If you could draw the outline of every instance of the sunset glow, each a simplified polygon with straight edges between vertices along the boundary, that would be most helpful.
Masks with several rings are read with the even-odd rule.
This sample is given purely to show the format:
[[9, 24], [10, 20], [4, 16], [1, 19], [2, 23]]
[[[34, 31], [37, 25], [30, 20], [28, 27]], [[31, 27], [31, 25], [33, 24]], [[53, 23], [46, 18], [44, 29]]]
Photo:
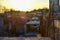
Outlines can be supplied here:
[[1, 3], [2, 5], [7, 7], [8, 8], [12, 8], [16, 10], [29, 11], [34, 9], [45, 8], [43, 7], [49, 8], [49, 0], [2, 0], [4, 1], [1, 0]]

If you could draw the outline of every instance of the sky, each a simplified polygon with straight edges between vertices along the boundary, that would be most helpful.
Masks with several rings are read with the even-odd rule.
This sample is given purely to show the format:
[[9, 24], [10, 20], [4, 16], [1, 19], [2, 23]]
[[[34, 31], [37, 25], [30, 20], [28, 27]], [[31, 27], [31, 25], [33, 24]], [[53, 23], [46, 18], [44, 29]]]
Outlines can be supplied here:
[[2, 5], [8, 8], [12, 8], [16, 10], [27, 11], [33, 10], [34, 9], [45, 8], [49, 8], [49, 0], [0, 0], [0, 5]]

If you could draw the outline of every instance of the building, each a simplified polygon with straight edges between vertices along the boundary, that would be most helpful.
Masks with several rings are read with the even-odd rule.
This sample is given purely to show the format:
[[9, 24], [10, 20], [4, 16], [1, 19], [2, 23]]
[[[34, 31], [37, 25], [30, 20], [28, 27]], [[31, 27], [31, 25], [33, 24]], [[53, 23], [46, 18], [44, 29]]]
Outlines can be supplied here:
[[[59, 16], [58, 15], [59, 15], [59, 0], [49, 0], [49, 8], [50, 8], [50, 13], [49, 16], [47, 16], [47, 19], [45, 21], [44, 18], [41, 19], [43, 20], [41, 24], [43, 24], [43, 25], [41, 25], [42, 26], [41, 29], [43, 30], [41, 32], [44, 37], [51, 37], [53, 40], [60, 40], [58, 35], [59, 35], [59, 31], [60, 29], [59, 28], [57, 28], [58, 26], [57, 25], [59, 25], [60, 22], [59, 22]], [[56, 23], [59, 22], [58, 24]], [[43, 32], [42, 32], [43, 31]]]
[[[22, 33], [24, 30], [25, 16], [24, 17], [25, 13], [24, 15], [25, 12], [15, 11], [7, 11], [9, 12], [5, 12], [4, 15], [4, 32], [7, 33], [5, 32], [9, 33], [9, 35], [14, 36], [20, 33]], [[13, 32], [13, 35], [12, 34]], [[14, 35], [14, 34], [15, 34], [15, 35]]]
[[3, 31], [4, 25], [4, 14], [2, 13], [0, 13], [0, 36], [1, 36]]
[[24, 29], [25, 35], [29, 35], [29, 36], [33, 35], [37, 35], [39, 33], [40, 21], [38, 17], [33, 17], [29, 20], [31, 21], [26, 22], [25, 27], [24, 25]]
[[54, 13], [55, 14], [59, 13], [59, 0], [49, 0], [49, 5], [50, 11]]
[[[44, 37], [51, 37], [53, 40], [60, 40], [58, 35], [59, 35], [59, 30], [60, 30], [59, 28], [57, 28], [58, 26], [57, 25], [59, 25], [59, 24], [57, 24], [58, 21], [60, 23], [59, 21], [59, 18], [60, 16], [58, 16], [59, 15], [58, 13], [59, 13], [59, 0], [49, 0], [49, 9], [50, 9], [50, 13], [49, 13], [49, 16], [47, 16], [47, 18], [44, 19], [43, 16], [40, 21], [41, 21], [41, 30], [40, 31], [43, 37], [44, 36]], [[45, 19], [46, 19], [46, 20]], [[60, 26], [59, 26], [60, 27]]]
[[3, 27], [3, 22], [4, 14], [2, 13], [0, 13], [0, 27]]

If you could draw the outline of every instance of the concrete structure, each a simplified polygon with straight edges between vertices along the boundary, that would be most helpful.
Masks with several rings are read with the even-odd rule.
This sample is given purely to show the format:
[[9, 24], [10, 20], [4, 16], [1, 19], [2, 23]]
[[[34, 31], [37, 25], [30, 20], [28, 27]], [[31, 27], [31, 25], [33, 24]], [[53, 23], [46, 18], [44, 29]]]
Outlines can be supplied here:
[[0, 27], [3, 27], [3, 22], [4, 14], [2, 13], [0, 13]]
[[49, 0], [49, 5], [50, 11], [56, 14], [59, 12], [59, 0]]
[[[42, 25], [42, 30], [44, 30], [44, 32], [42, 34], [44, 34], [45, 31], [45, 36], [51, 37], [53, 40], [60, 40], [59, 36], [60, 37], [59, 34], [60, 34], [59, 31], [60, 31], [60, 29], [58, 28], [57, 27], [59, 26], [59, 23], [58, 23], [58, 26], [56, 24], [57, 24], [57, 22], [59, 22], [58, 18], [59, 19], [58, 16], [59, 14], [58, 13], [59, 13], [59, 0], [49, 0], [49, 2], [50, 4], [49, 4], [49, 8], [50, 8], [50, 14], [49, 14], [48, 19], [46, 19], [46, 21], [44, 20], [44, 22], [43, 23], [44, 25]], [[45, 25], [45, 28], [43, 26]], [[44, 18], [43, 18], [44, 19]], [[45, 22], [45, 23], [44, 23]], [[46, 30], [45, 30], [46, 29]]]
[[[37, 31], [35, 32], [35, 30], [39, 30], [39, 27], [40, 27], [40, 21], [38, 17], [32, 17], [31, 20], [25, 24], [24, 28], [25, 30], [24, 31], [26, 34], [25, 35], [30, 35], [31, 36], [31, 35], [37, 35], [37, 33], [39, 33], [39, 31]], [[35, 29], [35, 30], [32, 29]], [[30, 27], [30, 28], [29, 27]], [[29, 30], [28, 29], [29, 29]]]
[[0, 13], [0, 36], [4, 34], [1, 33], [3, 32], [4, 24], [4, 14], [2, 13]]
[[[6, 34], [4, 33], [5, 35], [9, 33], [9, 35], [14, 36], [18, 34], [24, 32], [24, 28], [25, 20], [25, 16], [24, 15], [26, 14], [22, 14], [25, 12], [12, 11], [13, 12], [7, 11], [9, 12], [5, 12], [4, 17], [4, 32], [7, 32]], [[15, 34], [15, 35], [12, 35], [12, 33]]]
[[[40, 29], [40, 32], [41, 32], [42, 36], [44, 36], [44, 37], [51, 37], [53, 40], [60, 40], [59, 35], [60, 34], [59, 31], [60, 29], [59, 28], [57, 28], [58, 26], [56, 24], [57, 22], [60, 22], [58, 21], [59, 18], [57, 17], [58, 15], [57, 14], [59, 13], [59, 0], [49, 0], [49, 2], [50, 4], [49, 4], [50, 12], [48, 16], [46, 16], [47, 18], [44, 19], [43, 17], [41, 17], [41, 27], [40, 27], [41, 29]], [[45, 19], [47, 19], [45, 20]], [[57, 18], [58, 18], [58, 19]], [[55, 23], [55, 24], [54, 24]], [[59, 25], [59, 24], [58, 25]], [[57, 26], [57, 27], [56, 26]]]

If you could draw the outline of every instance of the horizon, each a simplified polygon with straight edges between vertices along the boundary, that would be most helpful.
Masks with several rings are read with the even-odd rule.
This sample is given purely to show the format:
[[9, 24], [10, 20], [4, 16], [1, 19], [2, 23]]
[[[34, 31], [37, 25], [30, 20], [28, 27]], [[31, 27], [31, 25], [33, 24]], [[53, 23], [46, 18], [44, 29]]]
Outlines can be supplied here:
[[9, 9], [12, 9], [22, 11], [31, 11], [35, 9], [38, 10], [38, 9], [49, 8], [49, 0], [0, 0], [0, 5], [4, 6]]

